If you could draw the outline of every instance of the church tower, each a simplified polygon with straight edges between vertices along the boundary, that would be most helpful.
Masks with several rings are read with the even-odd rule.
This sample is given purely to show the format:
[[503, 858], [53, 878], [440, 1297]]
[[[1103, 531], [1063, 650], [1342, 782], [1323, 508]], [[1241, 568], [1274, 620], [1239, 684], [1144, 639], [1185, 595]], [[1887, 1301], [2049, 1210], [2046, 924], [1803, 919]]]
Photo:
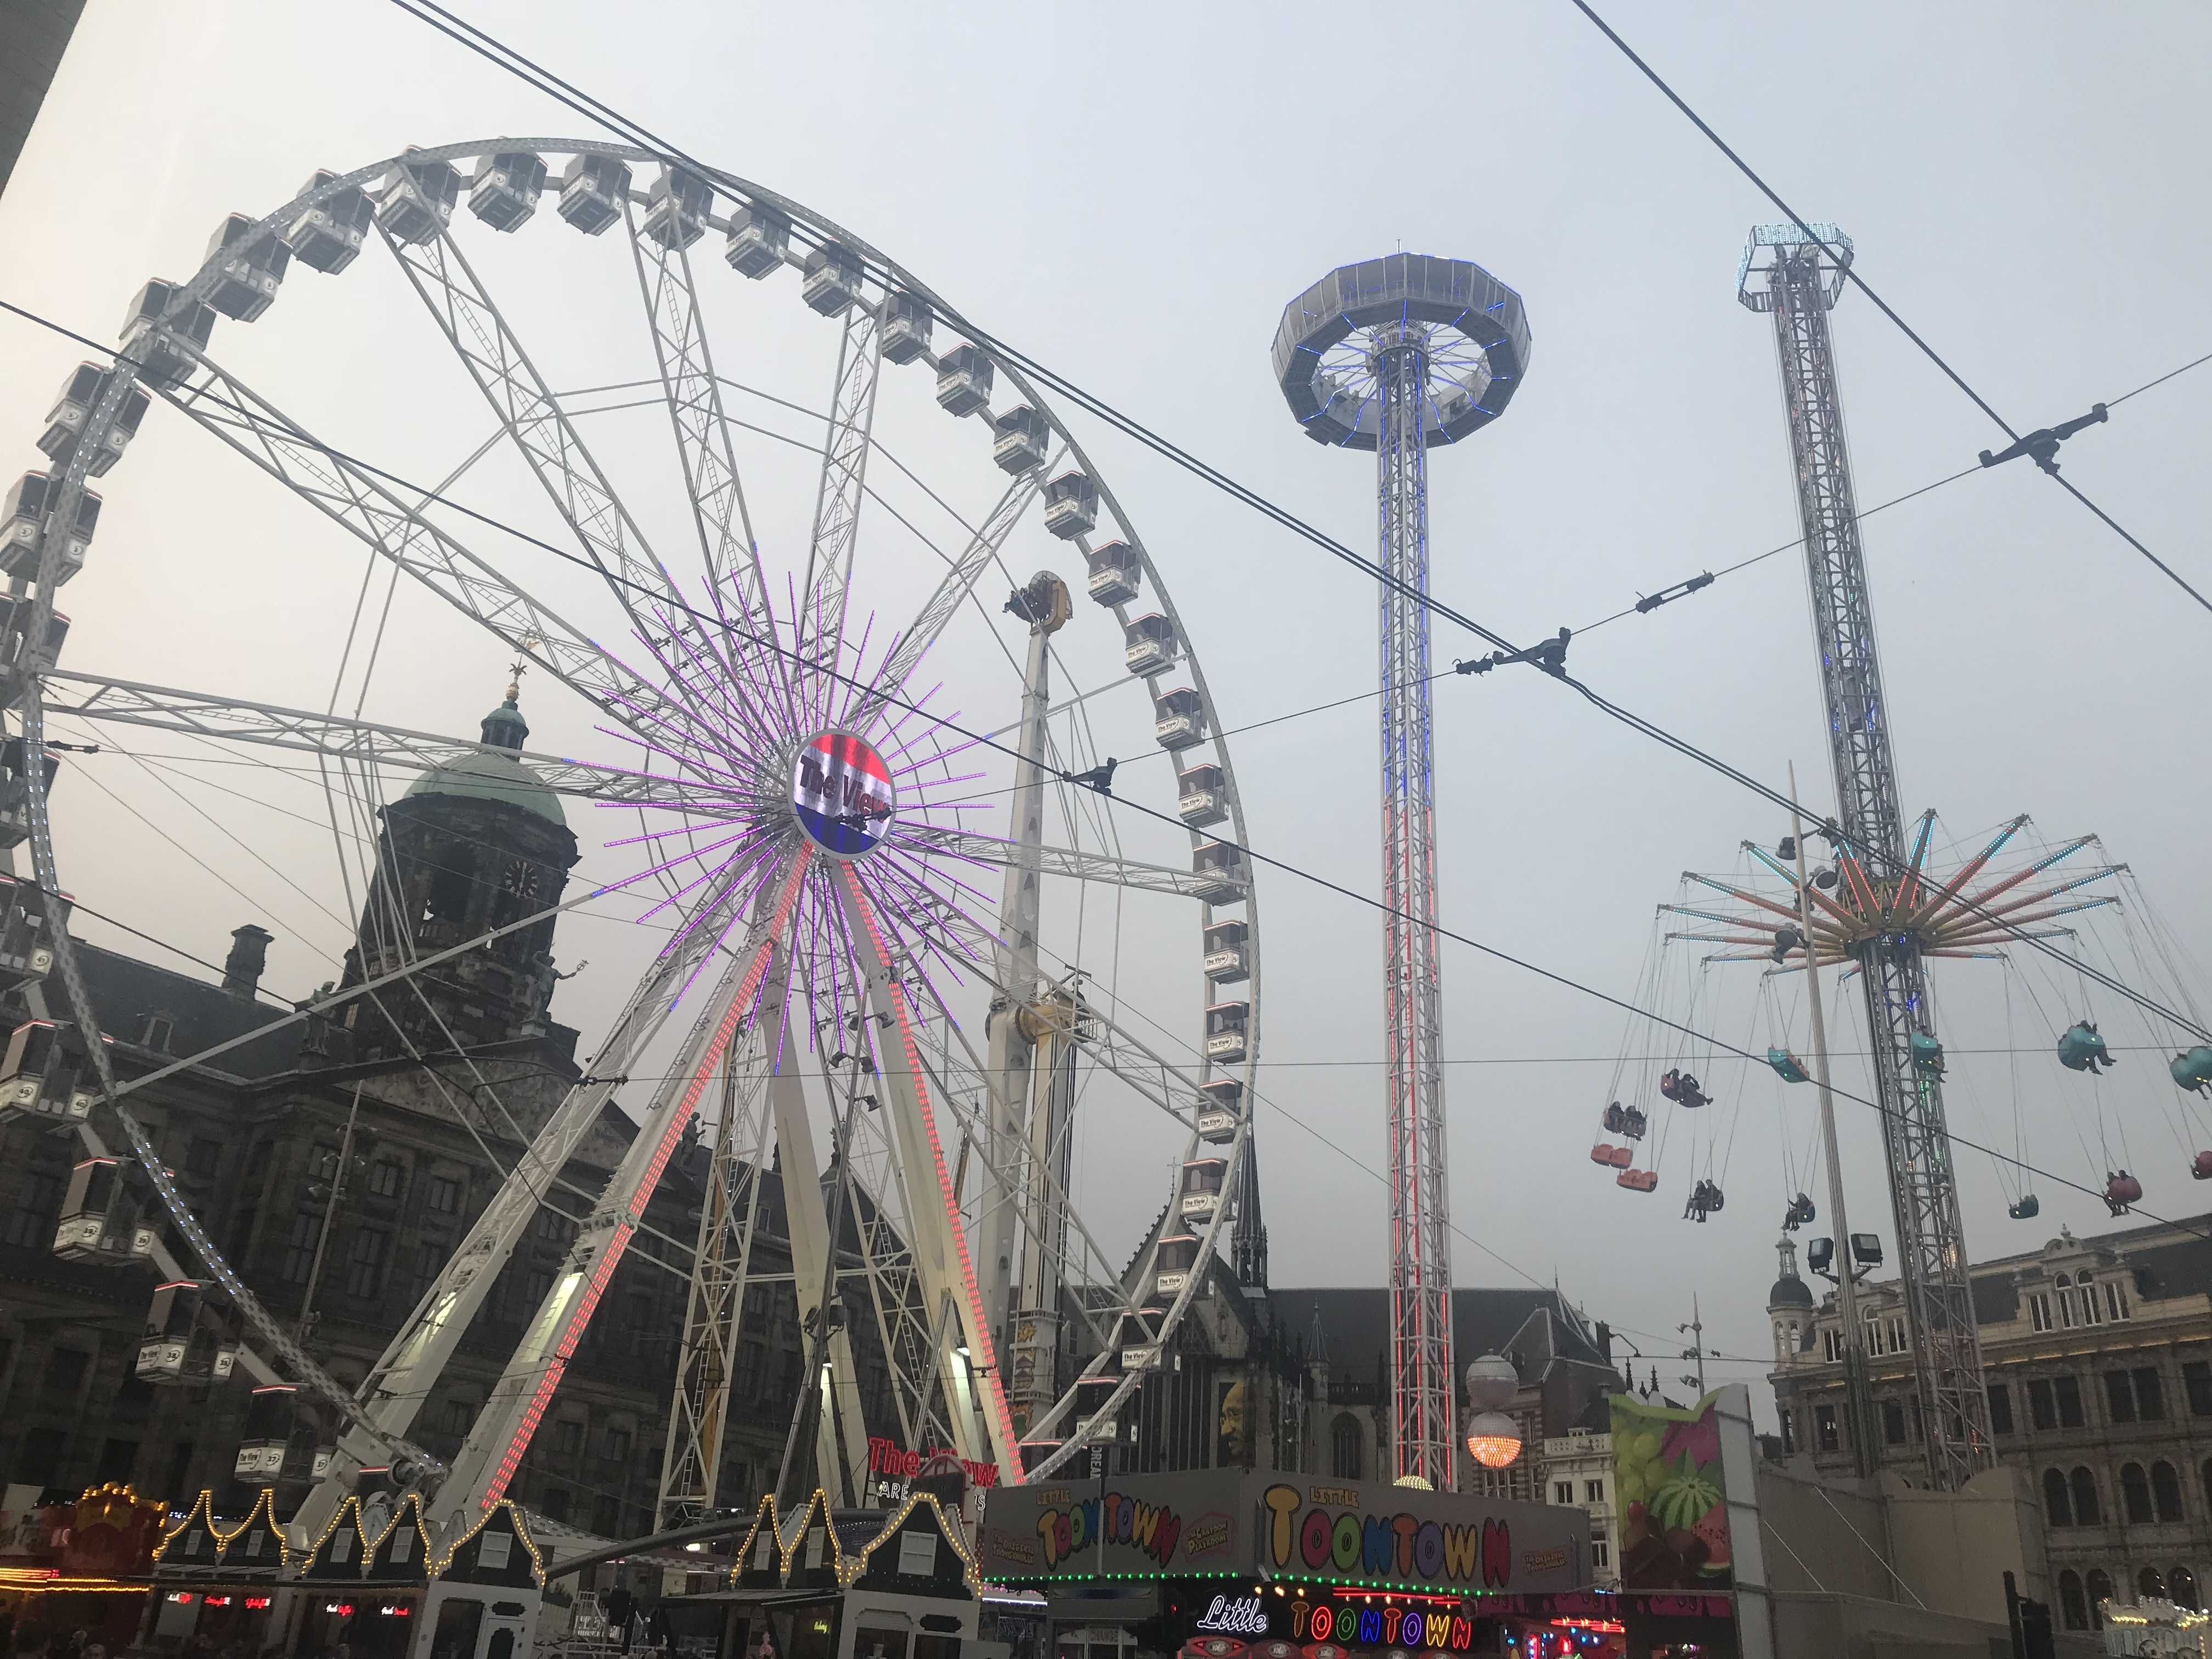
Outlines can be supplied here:
[[1779, 1275], [1770, 1291], [1768, 1308], [1778, 1365], [1786, 1365], [1803, 1348], [1812, 1327], [1816, 1303], [1812, 1292], [1798, 1274], [1796, 1241], [1785, 1236], [1778, 1243]]
[[[353, 986], [558, 904], [579, 851], [559, 797], [519, 758], [530, 729], [518, 708], [519, 683], [510, 682], [504, 702], [483, 719], [480, 750], [418, 778], [399, 799], [380, 809], [378, 863], [342, 982]], [[404, 1056], [409, 1046], [392, 1029], [395, 1024], [425, 1056], [476, 1049], [547, 1034], [546, 1008], [556, 979], [551, 953], [556, 917], [547, 915], [349, 1006], [347, 1018], [359, 1059]]]

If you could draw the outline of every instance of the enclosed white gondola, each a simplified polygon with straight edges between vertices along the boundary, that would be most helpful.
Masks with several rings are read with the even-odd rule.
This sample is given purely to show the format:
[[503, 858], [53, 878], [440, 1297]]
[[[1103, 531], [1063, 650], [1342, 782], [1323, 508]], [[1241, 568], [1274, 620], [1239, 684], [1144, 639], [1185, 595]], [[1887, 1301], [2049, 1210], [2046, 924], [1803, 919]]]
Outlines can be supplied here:
[[1094, 601], [1109, 608], [1133, 603], [1141, 592], [1141, 567], [1139, 555], [1125, 541], [1115, 540], [1091, 550], [1085, 556], [1089, 571], [1088, 591]]
[[1210, 1005], [1206, 1011], [1203, 1049], [1207, 1060], [1231, 1065], [1242, 1060], [1247, 1052], [1249, 1004], [1240, 1000]]
[[1161, 673], [1176, 663], [1179, 651], [1173, 625], [1160, 613], [1150, 613], [1129, 621], [1124, 627], [1126, 665], [1131, 673], [1148, 678]]
[[[33, 580], [39, 576], [39, 532], [55, 482], [46, 473], [26, 473], [0, 499], [0, 572], [15, 580]], [[72, 532], [63, 540], [53, 580], [56, 586], [67, 581], [80, 571], [96, 528], [100, 508], [100, 496], [88, 489], [80, 492]]]
[[250, 1395], [242, 1434], [234, 1466], [234, 1474], [240, 1479], [273, 1483], [282, 1474], [296, 1419], [298, 1390], [294, 1385], [276, 1384], [254, 1389]]
[[[28, 641], [27, 633], [35, 617], [35, 601], [29, 594], [0, 594], [0, 665], [13, 668], [23, 659]], [[69, 618], [64, 612], [51, 612], [44, 639], [44, 659], [49, 663], [58, 662], [69, 632]]]
[[449, 226], [459, 194], [459, 173], [447, 161], [404, 159], [420, 154], [414, 147], [408, 147], [400, 163], [392, 169], [377, 193], [376, 222], [396, 240], [409, 245], [425, 245]]
[[994, 419], [993, 459], [1004, 471], [1017, 477], [1044, 466], [1048, 456], [1051, 432], [1050, 424], [1038, 410], [1027, 404], [1017, 404]]
[[894, 363], [905, 364], [925, 354], [931, 345], [934, 318], [929, 306], [920, 297], [905, 290], [894, 289], [886, 294], [878, 313], [882, 356]]
[[1197, 1260], [1200, 1241], [1194, 1234], [1179, 1233], [1161, 1238], [1155, 1255], [1153, 1288], [1158, 1295], [1171, 1297], [1188, 1283]]
[[564, 221], [586, 235], [598, 236], [620, 219], [632, 177], [629, 165], [616, 156], [597, 154], [579, 154], [562, 172], [556, 211]]
[[711, 189], [702, 177], [681, 167], [667, 167], [649, 188], [646, 211], [641, 226], [644, 234], [662, 246], [672, 249], [688, 248], [702, 236], [713, 199]]
[[[48, 923], [44, 896], [32, 883], [0, 874], [0, 993], [16, 991], [27, 983], [44, 979], [52, 966], [52, 954], [47, 934]], [[0, 1100], [0, 1112], [5, 1112], [4, 1100]]]
[[152, 1266], [156, 1234], [152, 1225], [141, 1224], [120, 1167], [113, 1158], [97, 1158], [81, 1162], [73, 1169], [53, 1242], [53, 1253], [63, 1259], [106, 1264]]
[[0, 1123], [28, 1119], [68, 1123], [88, 1120], [94, 1097], [89, 1089], [78, 1087], [82, 1067], [72, 1024], [40, 1018], [16, 1026], [0, 1060]]
[[1046, 526], [1049, 532], [1064, 540], [1073, 540], [1088, 535], [1097, 524], [1097, 491], [1095, 481], [1083, 472], [1072, 470], [1052, 479], [1044, 490]]
[[989, 359], [973, 343], [962, 343], [945, 355], [940, 363], [935, 397], [942, 408], [957, 416], [965, 416], [988, 407], [994, 383], [994, 368]]
[[1186, 1161], [1182, 1166], [1177, 1205], [1178, 1212], [1188, 1224], [1202, 1227], [1210, 1223], [1220, 1206], [1228, 1163], [1224, 1158], [1211, 1157]]
[[1249, 925], [1243, 920], [1224, 920], [1207, 926], [1203, 931], [1204, 949], [1200, 965], [1209, 982], [1216, 985], [1239, 982], [1249, 977]]
[[1226, 785], [1221, 767], [1209, 762], [1178, 773], [1177, 814], [1188, 827], [1203, 828], [1220, 823], [1227, 817]]
[[174, 318], [163, 318], [176, 299], [178, 285], [161, 278], [146, 283], [133, 300], [120, 334], [123, 350], [142, 362], [141, 380], [153, 389], [173, 388], [191, 373], [194, 360], [162, 337], [166, 333], [197, 349], [204, 350], [210, 343], [216, 313], [204, 302], [188, 303]]
[[792, 228], [790, 218], [777, 210], [759, 204], [740, 208], [732, 215], [724, 255], [726, 261], [740, 274], [757, 280], [765, 277], [787, 262]]
[[210, 240], [207, 261], [216, 275], [207, 295], [208, 302], [225, 315], [241, 322], [255, 321], [272, 304], [291, 258], [291, 249], [271, 232], [260, 229], [254, 220], [244, 214], [228, 215]]
[[1244, 1120], [1244, 1085], [1234, 1078], [1218, 1078], [1200, 1085], [1201, 1103], [1194, 1124], [1200, 1139], [1212, 1145], [1224, 1145], [1234, 1139]]
[[526, 151], [498, 152], [480, 159], [470, 185], [468, 205], [472, 215], [498, 232], [512, 232], [527, 222], [534, 214], [549, 175], [543, 158]]
[[227, 1380], [234, 1368], [239, 1352], [236, 1345], [224, 1341], [216, 1319], [204, 1311], [208, 1285], [196, 1279], [179, 1279], [158, 1285], [149, 1304], [142, 1340], [133, 1370], [139, 1380], [159, 1386]]
[[[295, 258], [322, 274], [337, 274], [359, 255], [373, 219], [374, 205], [360, 188], [349, 185], [301, 210], [283, 234]], [[323, 168], [313, 174], [300, 193], [306, 194], [332, 183], [339, 175]]]
[[830, 240], [821, 244], [805, 257], [801, 295], [808, 307], [825, 316], [838, 316], [859, 299], [864, 276], [862, 262], [852, 250], [840, 243]]
[[[31, 833], [30, 805], [26, 748], [21, 737], [10, 737], [0, 742], [0, 849], [21, 845]], [[58, 758], [42, 750], [40, 758], [42, 769], [40, 783], [49, 788], [58, 769]]]
[[1196, 895], [1208, 903], [1234, 902], [1244, 897], [1249, 878], [1243, 852], [1234, 845], [1215, 841], [1201, 842], [1194, 853], [1194, 871], [1200, 879]]
[[1174, 689], [1155, 698], [1155, 737], [1162, 747], [1172, 752], [1192, 747], [1207, 738], [1207, 722], [1204, 702], [1194, 690], [1187, 686]]
[[[58, 463], [67, 457], [108, 378], [100, 366], [87, 362], [70, 372], [46, 417], [46, 422], [38, 441], [40, 449]], [[125, 394], [116, 417], [88, 463], [88, 475], [98, 477], [109, 471], [137, 431], [151, 399], [144, 390], [134, 385]]]

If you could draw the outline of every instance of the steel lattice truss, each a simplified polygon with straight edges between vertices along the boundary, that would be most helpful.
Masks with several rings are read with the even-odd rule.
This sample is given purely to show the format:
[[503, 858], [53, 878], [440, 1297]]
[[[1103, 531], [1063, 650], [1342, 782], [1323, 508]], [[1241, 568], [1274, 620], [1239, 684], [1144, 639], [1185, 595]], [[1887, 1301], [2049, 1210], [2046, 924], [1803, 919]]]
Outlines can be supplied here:
[[[1772, 317], [1801, 516], [1843, 848], [1862, 870], [1896, 870], [1908, 860], [1828, 319], [1850, 256], [1850, 242], [1832, 227], [1815, 226], [1816, 240], [1793, 226], [1756, 228], [1739, 273], [1739, 299]], [[1954, 1490], [1993, 1458], [1980, 1352], [1940, 1081], [1914, 1065], [1913, 1036], [1934, 1037], [1921, 937], [1910, 930], [1863, 935], [1853, 946], [1866, 1001], [1900, 1273], [1912, 1340], [1929, 1472], [1939, 1488]], [[1880, 912], [1878, 892], [1866, 908]]]
[[[566, 799], [635, 812], [650, 825], [623, 840], [664, 893], [644, 915], [670, 931], [598, 1052], [353, 1398], [315, 1367], [199, 1229], [134, 1120], [102, 1052], [103, 1121], [119, 1123], [203, 1265], [247, 1316], [251, 1373], [304, 1381], [331, 1399], [349, 1423], [334, 1468], [298, 1516], [312, 1532], [336, 1512], [353, 1472], [374, 1462], [440, 1485], [428, 1512], [451, 1530], [503, 1494], [689, 1123], [702, 1117], [712, 1147], [660, 1498], [665, 1522], [713, 1508], [768, 1175], [780, 1155], [792, 1282], [802, 1323], [834, 1380], [800, 1456], [842, 1502], [860, 1499], [871, 1433], [995, 1466], [1005, 1480], [1053, 1470], [1103, 1432], [1170, 1340], [1204, 1274], [1156, 1294], [1154, 1263], [1164, 1231], [1188, 1231], [1209, 1255], [1231, 1223], [1258, 1229], [1256, 1188], [1243, 1188], [1260, 970], [1236, 778], [1188, 637], [1139, 537], [1069, 434], [1011, 365], [995, 372], [1025, 406], [994, 418], [989, 363], [969, 406], [1009, 481], [909, 624], [872, 648], [848, 629], [867, 532], [877, 394], [888, 365], [946, 366], [930, 349], [930, 318], [957, 320], [926, 288], [834, 224], [755, 185], [666, 171], [649, 191], [631, 183], [641, 151], [547, 139], [422, 149], [332, 177], [246, 228], [148, 315], [88, 409], [42, 526], [33, 637], [42, 638], [86, 474], [140, 377], [174, 410], [592, 708], [601, 732], [646, 758], [629, 769], [534, 752], [512, 756]], [[346, 224], [389, 253], [497, 424], [494, 441], [526, 467], [623, 618], [612, 642], [556, 611], [482, 550], [492, 529], [319, 438], [211, 356], [195, 316], [257, 257]], [[963, 608], [998, 615], [1009, 538], [1045, 501], [1046, 528], [1082, 556], [1113, 539], [1115, 584], [1091, 589], [1129, 641], [1128, 668], [1187, 766], [1206, 763], [1186, 867], [1129, 859], [1114, 843], [1049, 845], [1037, 797], [1068, 787], [1048, 729], [1050, 636], [1071, 618], [1066, 586], [1032, 617], [1009, 837], [976, 834], [952, 817], [976, 740], [947, 725], [915, 677], [926, 654]], [[623, 228], [698, 544], [680, 560], [655, 549], [459, 240], [455, 198], [505, 231], [537, 211], [545, 154], [575, 157], [558, 212], [586, 234]], [[692, 248], [709, 229], [728, 238], [729, 283], [802, 270], [805, 303], [839, 331], [811, 530], [787, 605], [777, 605], [755, 538]], [[1230, 922], [1236, 948], [1208, 952], [1208, 1036], [1182, 1065], [1038, 963], [1035, 890], [1046, 880], [1102, 884], [1198, 905], [1205, 925]], [[56, 669], [35, 659], [8, 687], [33, 752], [49, 714], [294, 752], [357, 780], [438, 770], [488, 751], [483, 744], [226, 696]], [[640, 1129], [449, 1469], [407, 1439], [410, 1425], [561, 1170], [653, 1044], [659, 1087], [623, 1102]], [[1134, 1255], [1098, 1239], [1072, 1202], [1066, 1153], [1078, 1055], [1161, 1109], [1185, 1151], [1185, 1192]], [[1037, 1301], [1085, 1327], [1091, 1384], [1080, 1389], [1052, 1344], [1024, 1375], [1017, 1413], [1000, 1352]], [[29, 802], [40, 884], [59, 891], [42, 780], [33, 766]], [[955, 1015], [963, 987], [992, 1000], [988, 1058]], [[97, 1031], [67, 938], [58, 949], [73, 1018]], [[888, 1400], [860, 1398], [861, 1348], [888, 1364]], [[827, 1097], [833, 1146], [817, 1148], [815, 1102]], [[976, 880], [1004, 870], [1003, 911]], [[1008, 417], [1040, 447], [1005, 447]]]

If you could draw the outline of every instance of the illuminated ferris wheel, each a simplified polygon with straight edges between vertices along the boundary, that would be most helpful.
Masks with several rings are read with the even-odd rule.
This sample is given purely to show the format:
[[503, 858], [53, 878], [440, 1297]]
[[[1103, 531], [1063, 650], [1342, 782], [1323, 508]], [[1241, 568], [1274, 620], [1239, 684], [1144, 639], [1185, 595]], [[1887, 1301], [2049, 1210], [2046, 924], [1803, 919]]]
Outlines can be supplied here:
[[[1052, 1470], [1103, 1433], [1163, 1352], [1246, 1193], [1261, 964], [1237, 777], [1191, 635], [1135, 526], [1051, 405], [921, 283], [838, 226], [772, 191], [611, 144], [505, 139], [418, 150], [311, 182], [275, 212], [228, 219], [190, 280], [149, 283], [131, 309], [121, 358], [72, 377], [45, 429], [52, 470], [25, 480], [9, 501], [15, 716], [33, 755], [56, 714], [300, 752], [365, 798], [387, 773], [514, 764], [603, 827], [635, 871], [591, 892], [644, 894], [665, 939], [590, 1063], [354, 1397], [323, 1373], [224, 1261], [162, 1170], [113, 1076], [64, 936], [58, 965], [103, 1097], [76, 1126], [95, 1153], [119, 1133], [198, 1259], [174, 1264], [245, 1316], [248, 1372], [319, 1389], [349, 1424], [331, 1471], [299, 1518], [318, 1528], [361, 1467], [389, 1462], [437, 1487], [428, 1512], [446, 1527], [500, 1498], [694, 1113], [713, 1151], [660, 1496], [664, 1522], [714, 1508], [732, 1359], [753, 1304], [766, 1170], [821, 1172], [782, 1184], [795, 1297], [826, 1382], [799, 1453], [837, 1502], [860, 1498], [872, 1436], [953, 1451], [1010, 1480]], [[289, 497], [323, 515], [313, 546], [363, 545], [573, 698], [608, 744], [605, 764], [530, 752], [518, 728], [476, 744], [343, 715], [57, 668], [53, 595], [85, 560], [106, 473], [152, 404], [242, 460], [222, 470], [234, 516]], [[377, 337], [378, 357], [415, 352], [439, 419], [465, 404], [484, 438], [411, 483], [317, 434], [285, 405], [328, 393], [306, 367], [361, 350], [358, 319], [320, 294], [283, 354], [223, 349], [217, 315], [244, 324], [363, 255], [416, 318], [410, 338]], [[572, 1151], [617, 1094], [641, 1128], [449, 1468], [410, 1442], [411, 1420]], [[1147, 1148], [1160, 1191], [1083, 1193], [1072, 1152], [1087, 1119]], [[544, 922], [551, 905], [445, 949], [369, 948], [343, 1000]], [[497, 466], [526, 488], [548, 534], [516, 542], [453, 499]], [[41, 770], [18, 769], [40, 885], [59, 890]], [[568, 283], [638, 307], [579, 329]], [[888, 1370], [890, 1388], [864, 1401], [858, 1347]]]

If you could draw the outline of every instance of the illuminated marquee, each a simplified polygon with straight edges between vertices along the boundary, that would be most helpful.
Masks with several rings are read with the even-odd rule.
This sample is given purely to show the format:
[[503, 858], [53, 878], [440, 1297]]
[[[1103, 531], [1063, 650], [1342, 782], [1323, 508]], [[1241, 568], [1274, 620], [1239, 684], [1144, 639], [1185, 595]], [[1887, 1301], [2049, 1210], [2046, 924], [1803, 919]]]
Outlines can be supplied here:
[[1277, 1571], [1499, 1589], [1510, 1585], [1514, 1566], [1510, 1523], [1496, 1517], [1462, 1524], [1425, 1519], [1409, 1513], [1376, 1515], [1304, 1503], [1298, 1486], [1278, 1483], [1262, 1494], [1268, 1518], [1263, 1554]]

